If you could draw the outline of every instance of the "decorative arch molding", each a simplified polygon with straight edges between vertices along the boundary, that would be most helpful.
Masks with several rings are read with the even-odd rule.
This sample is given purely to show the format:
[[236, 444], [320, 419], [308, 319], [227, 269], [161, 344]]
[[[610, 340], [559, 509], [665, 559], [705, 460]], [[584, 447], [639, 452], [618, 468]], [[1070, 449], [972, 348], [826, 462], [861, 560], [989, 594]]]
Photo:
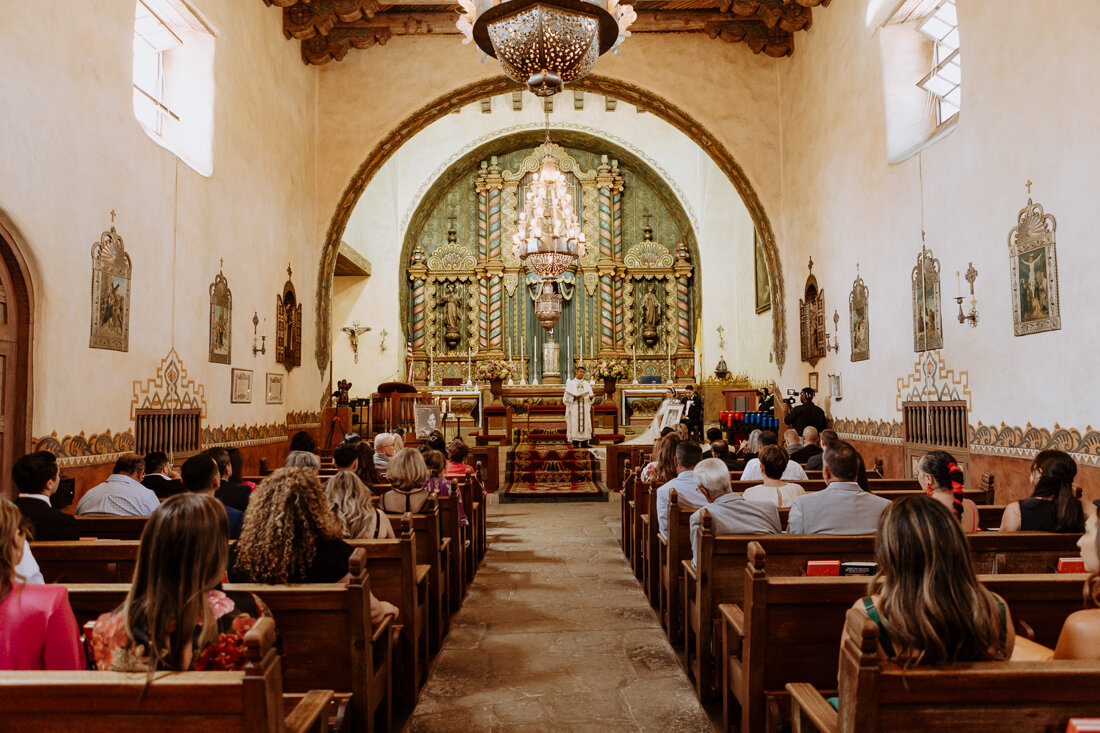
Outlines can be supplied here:
[[[4, 211], [0, 208], [0, 255], [11, 279], [13, 292], [8, 294], [9, 314], [19, 320], [17, 332], [18, 348], [14, 372], [15, 384], [11, 393], [12, 405], [12, 421], [6, 428], [13, 436], [9, 444], [14, 454], [28, 453], [32, 445], [33, 413], [33, 375], [35, 310], [36, 306], [34, 289], [35, 275], [39, 270], [37, 266], [32, 269], [34, 251], [15, 223]], [[6, 460], [15, 460], [13, 455]]]
[[[315, 355], [319, 371], [327, 368], [331, 355], [331, 303], [334, 271], [340, 243], [354, 208], [367, 186], [383, 165], [393, 154], [431, 123], [466, 105], [487, 97], [518, 90], [520, 86], [502, 76], [498, 76], [473, 82], [448, 92], [429, 102], [403, 120], [375, 146], [348, 183], [330, 221], [320, 257], [316, 294], [317, 325]], [[748, 211], [760, 237], [771, 287], [774, 353], [777, 366], [782, 373], [787, 350], [785, 314], [785, 288], [775, 232], [760, 200], [744, 171], [729, 151], [710, 131], [675, 104], [639, 86], [608, 77], [590, 75], [572, 84], [572, 89], [609, 96], [643, 108], [677, 128], [706, 152], [734, 186]]]

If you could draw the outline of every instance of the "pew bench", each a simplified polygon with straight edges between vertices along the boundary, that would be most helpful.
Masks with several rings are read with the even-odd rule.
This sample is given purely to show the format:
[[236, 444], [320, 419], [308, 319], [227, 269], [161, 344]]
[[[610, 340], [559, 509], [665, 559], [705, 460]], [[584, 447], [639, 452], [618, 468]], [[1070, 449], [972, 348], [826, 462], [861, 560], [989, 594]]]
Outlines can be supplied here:
[[128, 540], [139, 540], [143, 531], [148, 518], [143, 516], [82, 515], [75, 517], [80, 538]]
[[853, 609], [846, 613], [839, 659], [839, 706], [835, 711], [811, 683], [790, 683], [785, 686], [790, 695], [794, 731], [823, 731], [920, 730], [924, 731], [1001, 730], [1064, 731], [1070, 718], [1100, 716], [1100, 703], [1094, 694], [1100, 682], [1100, 663], [1093, 661], [991, 662], [956, 663], [939, 667], [903, 667], [877, 659], [879, 627], [864, 615]]
[[[427, 589], [428, 593], [428, 623], [430, 650], [433, 655], [438, 652], [448, 630], [451, 613], [450, 604], [450, 539], [441, 537], [438, 497], [433, 496], [425, 503], [421, 513], [408, 515], [412, 521], [417, 560], [429, 565]], [[402, 516], [389, 514], [389, 518], [399, 526]]]
[[327, 712], [334, 693], [330, 690], [313, 689], [298, 699], [289, 713], [284, 713], [283, 684], [280, 660], [273, 646], [275, 638], [274, 621], [262, 618], [245, 636], [247, 665], [240, 672], [159, 672], [149, 682], [146, 675], [110, 672], [0, 671], [0, 706], [3, 730], [9, 733], [39, 732], [44, 730], [95, 733], [124, 730], [139, 730], [149, 733], [322, 733], [328, 729]]

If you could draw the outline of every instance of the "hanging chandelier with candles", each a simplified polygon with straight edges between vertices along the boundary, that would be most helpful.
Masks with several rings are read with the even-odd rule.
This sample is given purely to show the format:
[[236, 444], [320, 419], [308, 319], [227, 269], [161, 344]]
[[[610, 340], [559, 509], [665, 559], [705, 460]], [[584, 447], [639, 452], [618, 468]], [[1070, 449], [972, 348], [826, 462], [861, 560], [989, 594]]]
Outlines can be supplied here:
[[564, 84], [580, 79], [590, 72], [601, 55], [616, 48], [630, 33], [629, 28], [637, 16], [631, 4], [620, 5], [618, 0], [458, 0], [464, 12], [455, 24], [465, 37], [464, 44], [472, 41], [486, 54], [498, 59], [506, 76], [526, 85], [537, 96], [550, 96], [563, 90]]

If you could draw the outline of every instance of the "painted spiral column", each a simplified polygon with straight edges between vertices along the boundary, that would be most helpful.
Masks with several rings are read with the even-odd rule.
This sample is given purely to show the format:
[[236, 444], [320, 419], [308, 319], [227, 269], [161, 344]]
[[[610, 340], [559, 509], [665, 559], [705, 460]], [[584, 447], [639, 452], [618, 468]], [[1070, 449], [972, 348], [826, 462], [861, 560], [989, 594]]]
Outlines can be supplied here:
[[679, 348], [691, 350], [692, 338], [690, 319], [690, 280], [692, 268], [690, 254], [686, 246], [682, 242], [676, 252], [676, 261], [674, 266], [677, 306], [677, 342]]

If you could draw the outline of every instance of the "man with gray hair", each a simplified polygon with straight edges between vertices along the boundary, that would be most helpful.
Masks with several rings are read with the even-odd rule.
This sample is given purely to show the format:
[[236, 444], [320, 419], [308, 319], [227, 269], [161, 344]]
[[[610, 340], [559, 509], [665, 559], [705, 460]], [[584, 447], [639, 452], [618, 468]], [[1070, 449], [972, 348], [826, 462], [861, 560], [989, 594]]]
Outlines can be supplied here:
[[741, 494], [732, 491], [729, 470], [723, 462], [715, 457], [701, 461], [695, 468], [694, 478], [698, 488], [708, 499], [710, 504], [691, 515], [690, 522], [690, 533], [693, 555], [693, 566], [697, 561], [702, 523], [702, 512], [709, 512], [711, 519], [711, 526], [715, 535], [738, 534], [777, 534], [783, 532], [777, 506], [770, 503], [746, 501]]
[[381, 476], [385, 476], [390, 460], [396, 452], [396, 440], [394, 434], [383, 432], [377, 434], [374, 439], [373, 445], [374, 449], [374, 464], [376, 469]]

